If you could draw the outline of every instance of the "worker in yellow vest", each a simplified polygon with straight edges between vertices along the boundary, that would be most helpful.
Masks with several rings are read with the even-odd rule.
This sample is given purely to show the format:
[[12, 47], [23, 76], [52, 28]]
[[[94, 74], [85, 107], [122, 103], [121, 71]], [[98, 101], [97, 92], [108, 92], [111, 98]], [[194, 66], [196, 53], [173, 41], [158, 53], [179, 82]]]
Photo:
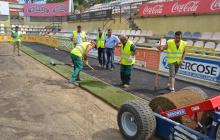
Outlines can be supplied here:
[[177, 73], [179, 68], [182, 64], [186, 54], [186, 50], [185, 48], [187, 44], [186, 42], [182, 40], [182, 33], [181, 31], [177, 31], [176, 33], [175, 31], [175, 38], [173, 39], [169, 39], [167, 42], [166, 46], [160, 46], [157, 48], [161, 51], [167, 50], [167, 60], [169, 68], [169, 76], [168, 87], [171, 92], [174, 92], [175, 90], [175, 77]]
[[106, 34], [107, 33], [103, 32], [99, 27], [96, 41], [98, 50], [98, 58], [100, 66], [100, 67], [104, 68], [105, 64], [105, 59], [106, 61], [105, 54], [105, 42]]
[[72, 38], [74, 45], [75, 46], [82, 43], [86, 41], [86, 33], [80, 29], [82, 28], [79, 24], [77, 27], [77, 31], [73, 31], [73, 38]]
[[121, 66], [120, 71], [120, 75], [122, 83], [122, 85], [124, 88], [128, 88], [130, 84], [131, 76], [133, 68], [133, 66], [135, 63], [136, 46], [135, 46], [131, 40], [127, 39], [127, 37], [123, 35], [120, 36], [121, 46], [121, 58], [120, 62]]
[[81, 70], [82, 72], [83, 66], [83, 61], [87, 66], [88, 64], [88, 55], [91, 49], [96, 48], [96, 42], [94, 41], [90, 41], [92, 42], [84, 42], [80, 44], [76, 45], [76, 47], [72, 49], [70, 55], [71, 53], [71, 58], [74, 65], [74, 70], [70, 78], [70, 83], [78, 85], [77, 82], [80, 81], [80, 77], [79, 76]]
[[20, 51], [21, 43], [21, 39], [22, 35], [21, 34], [18, 30], [19, 30], [19, 27], [17, 26], [16, 25], [15, 30], [12, 30], [11, 34], [13, 45], [13, 52], [14, 54], [17, 47], [18, 52], [18, 56], [20, 56]]

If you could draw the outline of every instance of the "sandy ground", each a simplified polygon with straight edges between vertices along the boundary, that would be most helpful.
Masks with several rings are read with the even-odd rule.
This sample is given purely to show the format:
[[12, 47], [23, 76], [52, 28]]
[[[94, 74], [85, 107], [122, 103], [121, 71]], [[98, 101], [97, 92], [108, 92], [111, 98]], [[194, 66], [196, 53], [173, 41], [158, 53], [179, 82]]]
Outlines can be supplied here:
[[12, 47], [7, 44], [0, 44], [0, 121], [0, 140], [77, 140], [118, 140], [122, 139], [117, 128], [116, 119], [117, 112], [106, 104], [80, 88], [69, 85], [66, 80], [54, 72], [22, 53], [21, 56], [12, 55]]

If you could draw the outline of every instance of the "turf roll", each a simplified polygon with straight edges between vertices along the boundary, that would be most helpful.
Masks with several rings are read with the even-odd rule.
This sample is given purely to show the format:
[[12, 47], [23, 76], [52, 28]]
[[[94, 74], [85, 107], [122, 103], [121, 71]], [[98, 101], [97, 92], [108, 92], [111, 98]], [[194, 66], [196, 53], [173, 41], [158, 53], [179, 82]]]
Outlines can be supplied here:
[[[189, 105], [191, 105], [205, 100], [205, 99], [202, 95], [197, 93], [196, 91], [186, 90], [180, 90], [180, 91], [173, 93], [163, 95], [159, 96], [156, 97], [151, 100], [150, 104], [149, 104], [153, 111], [158, 111], [158, 107], [161, 107], [163, 111], [166, 111], [182, 107]], [[187, 126], [193, 129], [194, 129], [197, 127], [197, 123], [188, 117], [187, 116], [183, 116], [183, 117], [172, 119]], [[200, 120], [202, 115], [202, 113], [199, 113], [198, 115], [198, 119]]]

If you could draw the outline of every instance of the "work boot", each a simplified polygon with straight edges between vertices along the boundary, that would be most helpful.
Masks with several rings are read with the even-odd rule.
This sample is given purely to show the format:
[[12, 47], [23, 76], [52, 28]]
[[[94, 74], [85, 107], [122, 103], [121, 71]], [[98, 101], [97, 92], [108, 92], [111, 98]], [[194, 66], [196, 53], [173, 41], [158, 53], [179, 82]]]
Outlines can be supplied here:
[[76, 82], [80, 82], [82, 80], [80, 79], [76, 79]]
[[175, 88], [169, 87], [169, 89], [171, 92], [175, 92]]
[[69, 80], [69, 83], [74, 85], [79, 86], [79, 83], [76, 81]]
[[124, 86], [124, 83], [122, 82], [118, 85], [122, 87]]
[[123, 87], [124, 88], [129, 88], [129, 85], [128, 84], [124, 84]]
[[167, 88], [165, 89], [170, 90], [171, 86], [169, 82], [167, 85]]

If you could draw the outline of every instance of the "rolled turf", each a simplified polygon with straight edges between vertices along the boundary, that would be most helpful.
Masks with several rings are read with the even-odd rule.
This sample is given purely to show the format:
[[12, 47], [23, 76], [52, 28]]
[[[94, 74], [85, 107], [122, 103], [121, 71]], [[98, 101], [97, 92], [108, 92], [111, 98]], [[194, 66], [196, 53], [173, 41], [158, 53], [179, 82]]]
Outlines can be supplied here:
[[[196, 91], [185, 90], [181, 90], [179, 91], [174, 93], [166, 94], [159, 96], [158, 96], [151, 100], [150, 104], [149, 104], [153, 111], [158, 111], [158, 107], [161, 107], [163, 111], [166, 111], [183, 107], [185, 106], [194, 104], [205, 100], [205, 99], [202, 95], [195, 92]], [[189, 127], [194, 129], [198, 126], [196, 122], [189, 118], [190, 117], [184, 116], [186, 117], [182, 117], [175, 119], [174, 120], [183, 124]], [[199, 122], [201, 119], [202, 113], [200, 113], [198, 114]]]

